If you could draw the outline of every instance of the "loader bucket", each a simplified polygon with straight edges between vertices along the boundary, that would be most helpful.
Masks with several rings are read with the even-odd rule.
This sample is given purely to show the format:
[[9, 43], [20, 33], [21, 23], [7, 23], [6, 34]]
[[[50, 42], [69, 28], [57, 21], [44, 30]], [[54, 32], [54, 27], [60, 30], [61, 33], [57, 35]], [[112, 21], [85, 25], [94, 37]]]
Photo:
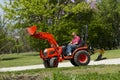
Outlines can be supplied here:
[[36, 31], [36, 26], [32, 26], [28, 28], [27, 27], [27, 32], [31, 35], [33, 35]]

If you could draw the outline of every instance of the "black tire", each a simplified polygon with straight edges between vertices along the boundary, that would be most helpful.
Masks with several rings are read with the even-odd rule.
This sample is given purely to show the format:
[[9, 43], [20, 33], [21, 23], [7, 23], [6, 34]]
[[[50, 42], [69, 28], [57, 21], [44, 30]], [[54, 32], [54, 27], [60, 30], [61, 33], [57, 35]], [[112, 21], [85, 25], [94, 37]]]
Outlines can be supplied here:
[[89, 64], [90, 60], [90, 56], [87, 51], [81, 50], [83, 51], [79, 51], [75, 54], [74, 58], [74, 62], [79, 66], [84, 66]]
[[44, 60], [43, 63], [45, 68], [50, 68], [49, 60]]
[[74, 59], [71, 59], [70, 61], [72, 65], [77, 66], [79, 66], [75, 63]]
[[51, 68], [56, 67], [58, 67], [58, 61], [57, 57], [54, 57], [50, 59], [50, 66]]

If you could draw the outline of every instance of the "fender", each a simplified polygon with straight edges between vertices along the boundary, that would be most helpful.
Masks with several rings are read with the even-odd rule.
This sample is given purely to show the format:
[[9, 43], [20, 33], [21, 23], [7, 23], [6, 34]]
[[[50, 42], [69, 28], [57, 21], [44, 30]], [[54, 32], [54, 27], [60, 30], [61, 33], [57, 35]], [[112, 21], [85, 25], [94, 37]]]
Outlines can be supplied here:
[[88, 48], [88, 46], [82, 46], [84, 47], [77, 48], [73, 53], [73, 55], [77, 54], [75, 53], [81, 50], [87, 50]]

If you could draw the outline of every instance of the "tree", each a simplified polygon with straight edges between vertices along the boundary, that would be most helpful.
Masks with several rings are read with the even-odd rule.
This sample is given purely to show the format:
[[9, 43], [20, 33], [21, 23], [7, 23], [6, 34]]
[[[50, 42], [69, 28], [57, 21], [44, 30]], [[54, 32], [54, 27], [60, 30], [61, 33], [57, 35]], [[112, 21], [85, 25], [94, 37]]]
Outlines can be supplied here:
[[[46, 45], [46, 41], [42, 41], [31, 38], [26, 35], [27, 36], [21, 37], [25, 34], [23, 30], [27, 27], [34, 25], [38, 26], [38, 30], [36, 31], [43, 31], [52, 33], [59, 44], [63, 44], [62, 43], [70, 40], [71, 39], [71, 35], [70, 37], [72, 31], [76, 31], [81, 37], [81, 28], [82, 30], [83, 26], [88, 25], [88, 30], [89, 40], [93, 46], [107, 49], [111, 49], [114, 47], [119, 45], [120, 39], [120, 35], [119, 37], [120, 32], [120, 28], [119, 30], [120, 24], [120, 7], [120, 3], [115, 0], [103, 0], [99, 3], [98, 3], [96, 8], [95, 9], [91, 9], [90, 5], [83, 0], [76, 0], [73, 2], [70, 0], [14, 0], [9, 3], [6, 2], [6, 6], [1, 6], [3, 10], [4, 10], [6, 14], [4, 15], [11, 23], [11, 28], [13, 29], [13, 33], [15, 29], [17, 32], [16, 34], [20, 36], [20, 40], [19, 38], [20, 43], [18, 44], [20, 49], [20, 51], [27, 51], [25, 50], [21, 50], [27, 48], [28, 52], [30, 49], [30, 44], [32, 49], [36, 49], [48, 47], [48, 45]], [[21, 46], [22, 48], [22, 49], [20, 48]]]
[[93, 46], [97, 46], [107, 49], [117, 48], [115, 47], [119, 45], [119, 38], [120, 38], [119, 34], [120, 30], [119, 31], [120, 24], [119, 26], [120, 22], [120, 11], [119, 13], [120, 9], [119, 11], [120, 7], [119, 8], [120, 4], [118, 1], [119, 0], [102, 0], [101, 2], [97, 4], [97, 10], [95, 11], [94, 18], [91, 23], [90, 26], [91, 26], [90, 31], [90, 35], [93, 37], [90, 37], [91, 42], [95, 45]]
[[[38, 28], [39, 31], [46, 31], [52, 33], [55, 37], [58, 42], [61, 43], [70, 39], [70, 35], [72, 31], [76, 30], [79, 34], [80, 36], [80, 33], [82, 26], [90, 23], [91, 16], [92, 11], [87, 3], [83, 2], [80, 2], [72, 3], [72, 1], [64, 0], [56, 1], [58, 2], [51, 0], [38, 0], [30, 1], [32, 0], [27, 1], [23, 0], [14, 0], [11, 4], [7, 3], [5, 4], [7, 4], [4, 8], [2, 5], [2, 7], [6, 13], [5, 17], [9, 19], [14, 22], [14, 26], [16, 26], [12, 28], [16, 29], [22, 29], [32, 25], [36, 25], [40, 26]], [[35, 41], [30, 38], [32, 41], [32, 46], [35, 46], [36, 49], [40, 47], [43, 48], [44, 47], [46, 47], [46, 45], [42, 43], [46, 43], [47, 42], [39, 41]], [[61, 35], [58, 34], [62, 33], [61, 34]], [[71, 8], [72, 10], [69, 9]], [[43, 46], [41, 47], [41, 45]], [[38, 44], [38, 47], [37, 45]]]
[[0, 17], [0, 53], [10, 53], [12, 51], [12, 47], [10, 47], [14, 44], [12, 43], [13, 41], [11, 38], [11, 37], [8, 36], [8, 31], [6, 27], [8, 20], [7, 20], [1, 16]]

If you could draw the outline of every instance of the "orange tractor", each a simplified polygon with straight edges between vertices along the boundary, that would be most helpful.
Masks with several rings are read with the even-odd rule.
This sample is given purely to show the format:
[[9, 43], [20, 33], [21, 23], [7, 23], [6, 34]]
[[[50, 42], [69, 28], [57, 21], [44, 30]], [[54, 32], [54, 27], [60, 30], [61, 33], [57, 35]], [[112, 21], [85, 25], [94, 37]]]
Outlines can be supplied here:
[[62, 47], [64, 46], [59, 46], [53, 36], [53, 35], [47, 32], [36, 32], [36, 26], [32, 26], [32, 27], [27, 28], [27, 32], [30, 33], [28, 34], [35, 38], [46, 40], [48, 41], [51, 47], [50, 48], [46, 48], [44, 51], [40, 50], [40, 56], [43, 60], [43, 65], [44, 63], [45, 68], [49, 68], [58, 67], [58, 63], [63, 61], [64, 60], [70, 60], [71, 63], [75, 66], [79, 66], [88, 65], [90, 61], [90, 56], [92, 53], [88, 46], [85, 44], [81, 46], [78, 46], [74, 51], [73, 49], [72, 55], [68, 56], [64, 54], [66, 54], [65, 47], [66, 49], [66, 46]]

